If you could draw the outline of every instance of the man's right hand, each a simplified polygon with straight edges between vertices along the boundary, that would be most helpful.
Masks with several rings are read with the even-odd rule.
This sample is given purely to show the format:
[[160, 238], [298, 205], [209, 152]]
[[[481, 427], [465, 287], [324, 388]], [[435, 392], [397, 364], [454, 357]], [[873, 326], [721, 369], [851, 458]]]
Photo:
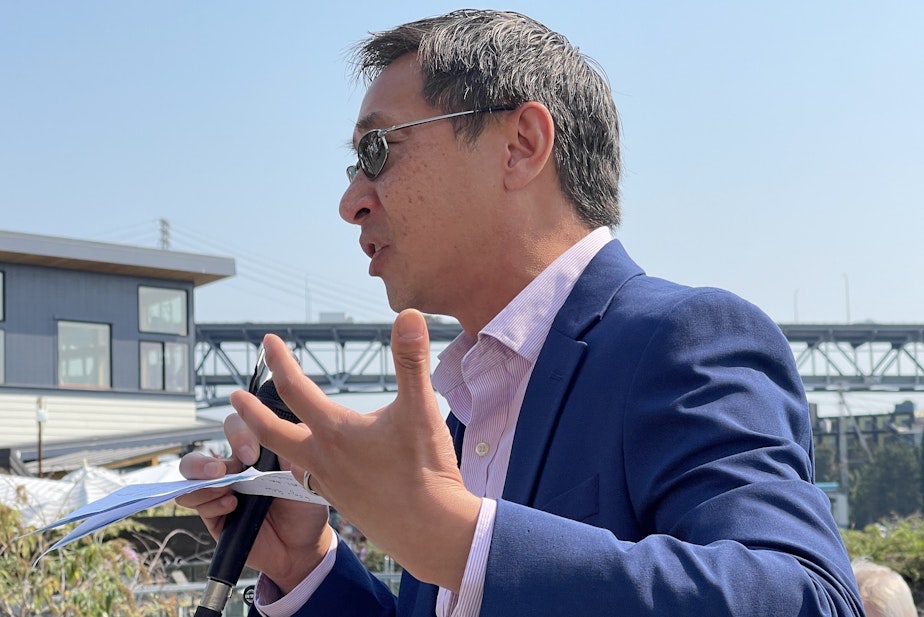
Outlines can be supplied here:
[[[320, 562], [329, 549], [333, 531], [328, 524], [328, 507], [282, 499], [276, 499], [270, 508], [247, 560], [247, 565], [265, 574], [285, 593], [289, 592], [307, 576]], [[252, 465], [258, 459], [260, 446], [255, 436], [235, 412], [225, 419], [225, 433], [232, 450], [232, 458], [220, 459], [198, 452], [189, 453], [180, 461], [180, 472], [188, 479], [211, 479], [242, 471], [245, 465]], [[217, 540], [224, 525], [225, 517], [235, 509], [238, 501], [230, 487], [199, 490], [176, 498], [179, 505], [197, 510], [212, 537]], [[288, 463], [280, 458], [280, 467], [288, 470]]]

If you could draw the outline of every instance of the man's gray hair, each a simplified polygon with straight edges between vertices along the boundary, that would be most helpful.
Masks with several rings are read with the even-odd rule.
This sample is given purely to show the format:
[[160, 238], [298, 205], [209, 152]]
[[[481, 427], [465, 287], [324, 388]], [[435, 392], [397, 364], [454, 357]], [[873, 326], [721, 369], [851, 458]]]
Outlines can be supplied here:
[[[416, 53], [424, 75], [424, 99], [446, 113], [533, 101], [540, 102], [549, 109], [555, 125], [554, 157], [562, 191], [575, 206], [578, 214], [590, 226], [616, 226], [619, 222], [619, 182], [621, 169], [618, 115], [608, 83], [600, 68], [561, 35], [519, 13], [488, 10], [460, 10], [441, 16], [424, 19], [373, 34], [354, 48], [355, 75], [369, 83], [394, 61], [408, 53]], [[472, 114], [455, 119], [456, 132], [473, 141], [480, 133], [491, 114]]]

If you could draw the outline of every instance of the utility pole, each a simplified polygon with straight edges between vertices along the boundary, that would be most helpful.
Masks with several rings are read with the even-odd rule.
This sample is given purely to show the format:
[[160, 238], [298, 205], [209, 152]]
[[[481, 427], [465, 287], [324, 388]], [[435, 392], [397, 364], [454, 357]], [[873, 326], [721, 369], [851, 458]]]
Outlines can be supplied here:
[[304, 285], [305, 307], [305, 322], [307, 323], [311, 322], [311, 301], [309, 283], [309, 277], [308, 273], [305, 273], [304, 278]]
[[37, 437], [38, 477], [43, 477], [43, 428], [48, 419], [48, 414], [43, 397], [38, 397], [36, 404], [36, 417], [38, 434]]
[[843, 275], [844, 279], [845, 298], [846, 320], [848, 324], [851, 322], [850, 309], [850, 304], [849, 281], [848, 276], [845, 272]]
[[170, 246], [170, 224], [168, 220], [164, 218], [159, 219], [160, 229], [160, 235], [159, 248], [163, 250], [169, 250]]

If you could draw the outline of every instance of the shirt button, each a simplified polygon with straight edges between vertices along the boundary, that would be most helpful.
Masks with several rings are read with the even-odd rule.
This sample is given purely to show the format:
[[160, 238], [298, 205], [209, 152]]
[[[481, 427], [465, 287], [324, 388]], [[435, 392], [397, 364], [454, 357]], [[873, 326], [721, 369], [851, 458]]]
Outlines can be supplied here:
[[475, 449], [475, 453], [480, 457], [484, 457], [489, 453], [490, 449], [490, 445], [485, 442], [481, 442], [476, 445]]

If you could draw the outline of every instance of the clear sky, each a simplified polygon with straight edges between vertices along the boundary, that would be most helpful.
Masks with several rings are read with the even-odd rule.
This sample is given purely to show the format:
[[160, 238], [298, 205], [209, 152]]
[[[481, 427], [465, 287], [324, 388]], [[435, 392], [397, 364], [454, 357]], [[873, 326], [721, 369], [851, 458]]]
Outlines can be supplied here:
[[[346, 183], [344, 167], [352, 161], [347, 144], [364, 89], [350, 80], [345, 51], [368, 32], [463, 6], [446, 2], [138, 1], [23, 2], [0, 0], [0, 223], [1, 229], [157, 247], [161, 239], [159, 219], [169, 220], [171, 249], [235, 257], [239, 275], [196, 292], [196, 318], [201, 321], [289, 321], [317, 318], [320, 311], [344, 311], [361, 321], [391, 321], [381, 282], [366, 275], [368, 261], [358, 248], [358, 230], [337, 218], [337, 203]], [[919, 0], [868, 2], [836, 0], [621, 2], [510, 1], [504, 8], [524, 11], [562, 33], [602, 65], [612, 85], [624, 127], [624, 222], [617, 234], [648, 273], [690, 284], [723, 286], [756, 303], [779, 322], [924, 322], [922, 227], [924, 218], [924, 3]]]

